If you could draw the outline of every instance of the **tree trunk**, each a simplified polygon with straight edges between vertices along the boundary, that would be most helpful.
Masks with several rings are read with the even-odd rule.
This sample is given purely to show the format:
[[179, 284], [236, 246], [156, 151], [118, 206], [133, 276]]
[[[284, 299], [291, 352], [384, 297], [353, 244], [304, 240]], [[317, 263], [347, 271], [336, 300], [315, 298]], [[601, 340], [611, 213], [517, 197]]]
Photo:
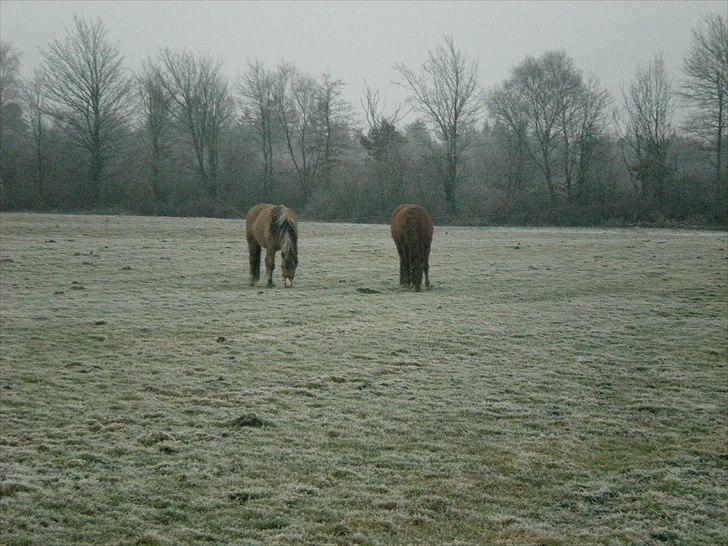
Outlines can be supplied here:
[[455, 201], [453, 188], [451, 184], [447, 183], [444, 186], [445, 199], [448, 211], [453, 214], [457, 213], [458, 209], [457, 205]]
[[214, 197], [218, 195], [219, 191], [218, 184], [218, 158], [216, 146], [216, 143], [210, 143], [208, 150], [208, 191], [210, 195]]
[[264, 191], [268, 190], [272, 182], [273, 169], [272, 162], [272, 126], [271, 113], [263, 110], [260, 114], [261, 116], [261, 147], [263, 158], [263, 172], [262, 183], [260, 186], [260, 196], [262, 199]]
[[36, 185], [38, 202], [41, 208], [45, 209], [47, 205], [47, 198], [45, 188], [45, 172], [42, 152], [39, 142], [36, 157]]
[[35, 123], [35, 127], [34, 131], [35, 135], [36, 181], [36, 188], [38, 204], [43, 208], [47, 208], [47, 199], [45, 187], [45, 169], [43, 153], [43, 130], [41, 116], [37, 116]]
[[193, 142], [195, 149], [195, 159], [196, 157], [198, 175], [201, 183], [205, 189], [209, 189], [209, 183], [207, 171], [205, 164], [205, 152], [203, 146], [197, 142]]
[[446, 172], [443, 186], [447, 208], [450, 213], [454, 214], [458, 212], [458, 207], [455, 198], [454, 193], [457, 182], [457, 159], [452, 152], [449, 152], [446, 161]]
[[299, 172], [299, 179], [301, 194], [301, 205], [303, 206], [307, 205], [310, 198], [311, 190], [311, 177], [309, 173], [307, 168], [302, 168]]
[[544, 173], [549, 193], [552, 202], [556, 203], [556, 195], [555, 188], [552, 175], [551, 170], [549, 166], [547, 166]]
[[267, 124], [266, 136], [267, 144], [267, 158], [266, 171], [266, 183], [269, 187], [272, 182], [273, 174], [273, 164], [272, 157], [273, 153], [272, 148], [272, 121], [270, 117], [268, 117]]
[[589, 166], [591, 159], [591, 145], [584, 140], [583, 136], [579, 143], [579, 160], [577, 186], [577, 198], [583, 202], [587, 200], [588, 194], [591, 193], [588, 187], [588, 178]]
[[718, 100], [718, 115], [717, 138], [716, 149], [717, 147], [716, 164], [716, 181], [719, 186], [721, 185], [722, 175], [723, 137], [724, 125], [723, 127], [724, 93], [719, 93]]
[[155, 199], [155, 203], [159, 204], [160, 202], [164, 201], [164, 196], [161, 189], [161, 169], [157, 159], [154, 159], [152, 165], [152, 177], [151, 181], [153, 194]]
[[162, 187], [162, 150], [158, 135], [154, 134], [152, 136], [152, 174], [151, 181], [152, 189], [156, 204], [166, 202], [166, 193]]
[[562, 131], [564, 144], [563, 157], [563, 167], [568, 200], [572, 200], [572, 181], [570, 160], [570, 145], [568, 137], [567, 123], [565, 118], [562, 114]]
[[551, 200], [555, 203], [556, 199], [556, 195], [555, 188], [553, 181], [553, 177], [551, 167], [550, 158], [548, 152], [548, 147], [550, 143], [546, 142], [541, 145], [542, 150], [543, 168], [543, 172]]
[[91, 174], [89, 182], [87, 197], [89, 206], [93, 207], [99, 203], [100, 195], [100, 190], [103, 174], [103, 160], [101, 151], [97, 146], [92, 153], [91, 164]]

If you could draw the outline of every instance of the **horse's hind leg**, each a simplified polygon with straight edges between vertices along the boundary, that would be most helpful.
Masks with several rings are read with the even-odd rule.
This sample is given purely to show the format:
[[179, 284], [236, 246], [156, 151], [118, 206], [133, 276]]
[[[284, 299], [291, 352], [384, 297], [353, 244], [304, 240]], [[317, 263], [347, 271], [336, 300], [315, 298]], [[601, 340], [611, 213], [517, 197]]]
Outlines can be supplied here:
[[422, 279], [423, 269], [422, 265], [417, 257], [412, 261], [411, 274], [411, 285], [416, 292], [420, 292]]
[[397, 245], [397, 250], [399, 255], [400, 267], [400, 272], [399, 281], [401, 286], [405, 286], [409, 284], [409, 265], [405, 254], [402, 245], [398, 243]]
[[273, 276], [273, 272], [275, 265], [275, 251], [267, 250], [265, 259], [267, 275], [268, 276], [267, 287], [270, 288], [274, 286], [272, 278]]
[[423, 265], [423, 271], [425, 279], [425, 289], [430, 291], [431, 287], [429, 277], [429, 252], [430, 250], [428, 246], [425, 255]]
[[250, 270], [250, 286], [254, 286], [260, 277], [260, 269], [261, 247], [255, 240], [249, 240], [248, 241]]
[[[424, 272], [426, 280], [428, 276], [427, 272], [428, 268], [428, 263], [426, 249], [419, 245], [413, 245], [410, 257], [410, 280], [412, 286], [416, 292], [420, 292], [423, 274]], [[429, 282], [427, 279], [425, 288], [429, 288]]]

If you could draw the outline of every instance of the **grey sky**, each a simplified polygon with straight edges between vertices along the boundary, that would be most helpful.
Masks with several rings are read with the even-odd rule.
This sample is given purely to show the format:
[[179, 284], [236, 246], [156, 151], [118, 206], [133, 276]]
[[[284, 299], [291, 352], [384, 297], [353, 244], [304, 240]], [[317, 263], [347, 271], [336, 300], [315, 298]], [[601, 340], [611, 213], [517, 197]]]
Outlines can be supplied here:
[[693, 28], [704, 13], [728, 12], [728, 1], [686, 2], [386, 2], [127, 2], [50, 2], [0, 1], [0, 35], [22, 53], [24, 73], [40, 62], [38, 47], [64, 35], [64, 27], [71, 26], [74, 14], [102, 19], [110, 28], [112, 40], [117, 41], [131, 69], [137, 69], [143, 59], [165, 46], [218, 55], [231, 78], [244, 69], [245, 58], [257, 58], [271, 66], [283, 58], [316, 75], [326, 71], [348, 83], [346, 96], [358, 110], [363, 78], [379, 89], [391, 105], [404, 98], [405, 92], [390, 83], [398, 78], [393, 66], [397, 61], [413, 66], [422, 63], [428, 50], [440, 43], [443, 34], [453, 34], [456, 44], [478, 60], [481, 81], [487, 89], [505, 79], [510, 69], [527, 55], [538, 55], [549, 49], [564, 49], [584, 71], [595, 73], [613, 94], [631, 78], [635, 65], [662, 51], [668, 68], [677, 76]]

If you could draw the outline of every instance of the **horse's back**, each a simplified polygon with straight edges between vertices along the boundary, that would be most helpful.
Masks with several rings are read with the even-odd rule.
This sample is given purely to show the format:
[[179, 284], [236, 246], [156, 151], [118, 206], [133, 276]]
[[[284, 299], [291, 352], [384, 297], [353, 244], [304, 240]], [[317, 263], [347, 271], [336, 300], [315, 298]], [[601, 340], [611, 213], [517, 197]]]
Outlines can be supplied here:
[[274, 250], [277, 249], [279, 243], [278, 239], [280, 235], [280, 228], [279, 224], [283, 224], [291, 226], [293, 230], [289, 229], [295, 239], [297, 235], [297, 223], [298, 219], [295, 213], [289, 208], [282, 205], [276, 205], [268, 203], [261, 203], [252, 207], [248, 212], [246, 216], [246, 236], [249, 241], [254, 241], [263, 246]]
[[260, 203], [250, 208], [246, 215], [246, 232], [250, 233], [259, 217], [265, 212], [267, 212], [275, 208], [275, 205], [267, 203]]
[[391, 224], [391, 232], [395, 242], [425, 242], [429, 245], [432, 239], [434, 228], [434, 224], [431, 217], [424, 207], [414, 204], [406, 204], [400, 206], [394, 211]]

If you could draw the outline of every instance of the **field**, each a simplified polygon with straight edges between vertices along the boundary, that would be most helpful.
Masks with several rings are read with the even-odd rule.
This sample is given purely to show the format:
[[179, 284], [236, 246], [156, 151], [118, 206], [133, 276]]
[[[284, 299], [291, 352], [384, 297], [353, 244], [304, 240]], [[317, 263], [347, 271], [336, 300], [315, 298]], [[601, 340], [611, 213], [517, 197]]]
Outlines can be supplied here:
[[433, 290], [416, 294], [397, 287], [398, 264], [387, 226], [301, 223], [300, 263], [293, 290], [284, 290], [276, 269], [277, 286], [249, 288], [242, 221], [227, 220], [3, 214], [0, 218], [1, 373], [0, 382], [0, 543], [320, 543], [529, 544], [652, 543], [714, 544], [728, 542], [728, 242], [726, 232], [436, 227], [430, 266]]

